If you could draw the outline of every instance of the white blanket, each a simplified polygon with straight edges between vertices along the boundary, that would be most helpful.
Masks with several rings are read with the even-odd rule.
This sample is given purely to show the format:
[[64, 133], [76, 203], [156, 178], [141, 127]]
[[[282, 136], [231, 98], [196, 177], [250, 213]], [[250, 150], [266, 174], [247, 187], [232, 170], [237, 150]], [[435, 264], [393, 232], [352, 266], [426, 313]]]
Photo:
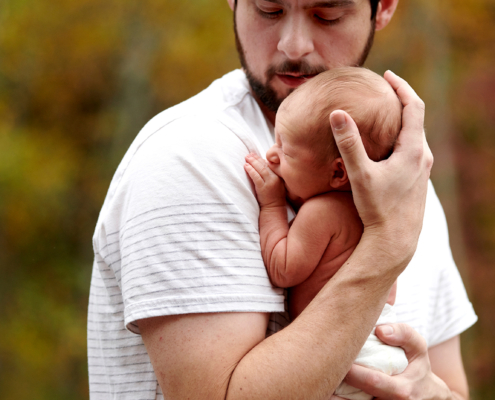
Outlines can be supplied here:
[[[405, 370], [408, 364], [406, 356], [402, 348], [387, 345], [380, 340], [375, 334], [375, 327], [369, 336], [357, 357], [354, 363], [383, 372], [389, 375], [394, 375], [399, 374]], [[374, 397], [366, 393], [343, 382], [336, 389], [335, 394], [343, 398], [353, 400], [370, 400]], [[393, 308], [390, 304], [386, 304], [375, 326], [392, 323], [396, 323], [396, 316]]]

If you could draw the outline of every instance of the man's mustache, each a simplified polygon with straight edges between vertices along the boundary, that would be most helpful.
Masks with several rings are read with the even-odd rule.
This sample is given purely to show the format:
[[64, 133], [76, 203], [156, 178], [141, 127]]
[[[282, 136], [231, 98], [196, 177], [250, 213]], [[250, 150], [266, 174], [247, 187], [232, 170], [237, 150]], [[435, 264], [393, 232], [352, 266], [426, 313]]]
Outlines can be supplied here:
[[283, 74], [306, 75], [316, 75], [322, 72], [326, 71], [326, 68], [319, 66], [313, 66], [304, 61], [295, 61], [287, 60], [281, 64], [277, 66], [270, 66], [266, 73], [267, 79], [270, 80], [277, 74]]

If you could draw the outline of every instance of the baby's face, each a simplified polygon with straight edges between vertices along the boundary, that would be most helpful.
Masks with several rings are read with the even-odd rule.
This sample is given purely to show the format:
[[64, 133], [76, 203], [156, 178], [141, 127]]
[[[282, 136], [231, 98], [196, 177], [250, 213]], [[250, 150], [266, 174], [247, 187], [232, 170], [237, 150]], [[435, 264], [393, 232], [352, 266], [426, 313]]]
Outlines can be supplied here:
[[321, 166], [315, 166], [314, 160], [314, 156], [309, 146], [305, 146], [304, 136], [307, 131], [307, 114], [296, 107], [281, 108], [276, 117], [275, 130], [275, 143], [268, 151], [266, 155], [270, 169], [284, 180], [287, 191], [290, 199], [297, 202], [331, 190], [329, 183], [329, 169], [327, 165]]

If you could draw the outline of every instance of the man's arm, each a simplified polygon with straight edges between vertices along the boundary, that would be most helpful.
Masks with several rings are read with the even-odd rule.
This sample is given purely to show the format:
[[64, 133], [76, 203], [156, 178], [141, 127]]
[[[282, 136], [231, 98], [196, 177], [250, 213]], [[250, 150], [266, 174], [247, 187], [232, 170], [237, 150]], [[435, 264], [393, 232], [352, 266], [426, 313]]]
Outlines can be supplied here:
[[460, 336], [458, 335], [450, 339], [428, 349], [428, 354], [431, 366], [432, 373], [445, 382], [452, 393], [452, 399], [457, 400], [467, 400], [469, 397], [468, 385], [461, 354]]
[[[299, 317], [285, 329], [263, 340], [267, 324], [267, 316], [263, 314], [245, 313], [199, 314], [153, 318], [139, 321], [138, 324], [159, 382], [167, 398], [174, 399], [225, 399], [289, 399], [293, 398], [328, 399], [350, 367], [375, 322], [387, 296], [391, 283], [386, 284], [374, 273], [342, 273], [342, 268], [327, 284]], [[367, 262], [368, 257], [360, 258], [351, 255], [347, 266], [368, 265], [370, 272], [387, 264], [388, 255], [374, 257], [376, 264]], [[371, 288], [369, 292], [363, 291], [361, 285]], [[372, 251], [371, 247], [362, 253], [368, 254]]]
[[139, 326], [159, 382], [167, 398], [222, 398], [275, 399], [279, 398], [328, 399], [348, 370], [377, 319], [393, 283], [413, 255], [421, 228], [428, 178], [432, 163], [432, 157], [425, 140], [423, 130], [424, 105], [409, 86], [398, 77], [390, 76], [390, 81], [404, 104], [403, 127], [393, 154], [388, 160], [376, 164], [368, 159], [355, 124], [346, 113], [340, 111], [332, 113], [331, 122], [338, 147], [346, 165], [353, 190], [354, 198], [364, 226], [362, 239], [347, 262], [325, 286], [299, 317], [285, 329], [263, 340], [267, 316], [262, 314], [209, 314], [159, 317], [139, 321]]

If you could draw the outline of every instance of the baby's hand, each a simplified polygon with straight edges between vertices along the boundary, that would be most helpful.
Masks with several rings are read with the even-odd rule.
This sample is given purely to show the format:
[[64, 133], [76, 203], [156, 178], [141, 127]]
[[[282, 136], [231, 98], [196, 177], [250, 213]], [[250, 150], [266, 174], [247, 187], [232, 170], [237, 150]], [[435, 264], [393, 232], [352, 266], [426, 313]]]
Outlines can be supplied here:
[[245, 157], [247, 163], [243, 166], [254, 183], [258, 199], [260, 206], [264, 207], [268, 206], [273, 207], [281, 206], [285, 207], [286, 203], [285, 197], [286, 193], [285, 187], [282, 180], [269, 168], [265, 160], [264, 160], [257, 155], [252, 153]]

